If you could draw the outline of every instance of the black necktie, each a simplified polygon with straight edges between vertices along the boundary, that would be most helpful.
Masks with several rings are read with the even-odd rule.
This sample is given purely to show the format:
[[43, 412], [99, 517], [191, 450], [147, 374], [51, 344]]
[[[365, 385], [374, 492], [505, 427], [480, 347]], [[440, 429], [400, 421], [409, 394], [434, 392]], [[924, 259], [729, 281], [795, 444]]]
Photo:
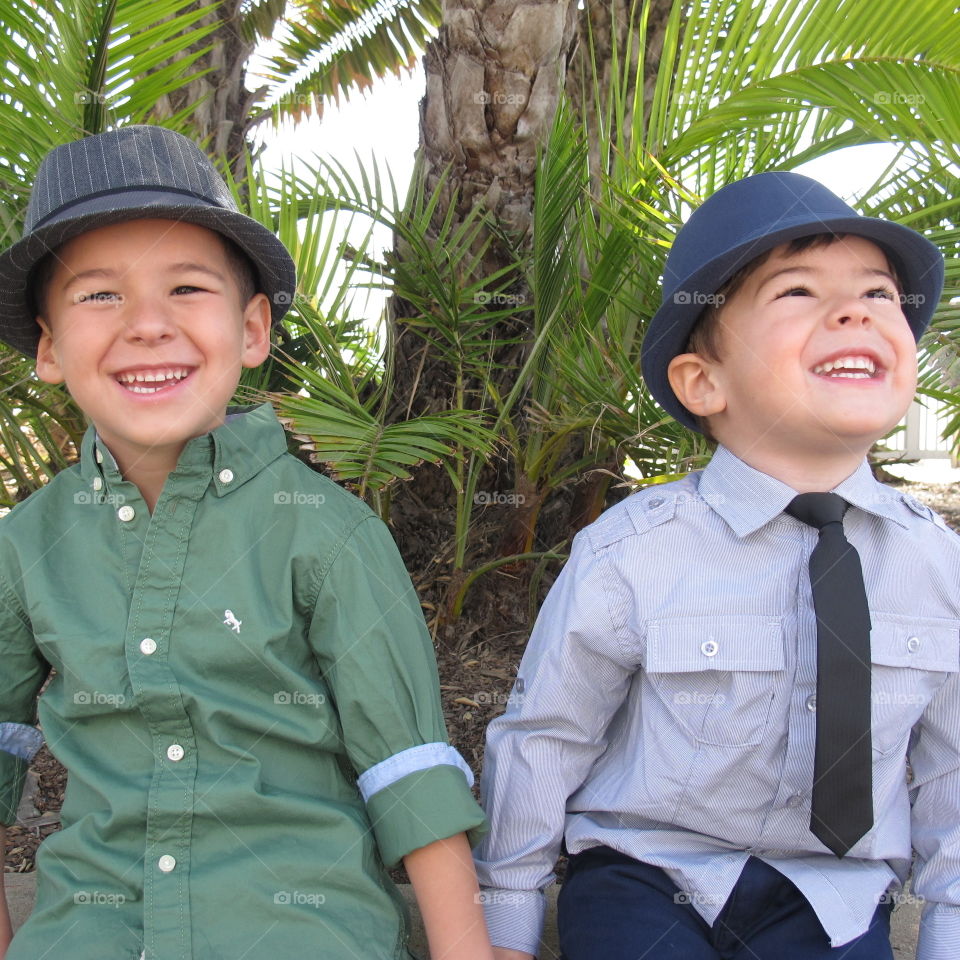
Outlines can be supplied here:
[[841, 496], [828, 493], [808, 493], [797, 496], [786, 508], [786, 513], [819, 530], [819, 540], [810, 557], [809, 569], [817, 626], [817, 719], [811, 831], [840, 858], [845, 855], [873, 824], [872, 782], [870, 619], [859, 556], [844, 534], [842, 521], [847, 505]]

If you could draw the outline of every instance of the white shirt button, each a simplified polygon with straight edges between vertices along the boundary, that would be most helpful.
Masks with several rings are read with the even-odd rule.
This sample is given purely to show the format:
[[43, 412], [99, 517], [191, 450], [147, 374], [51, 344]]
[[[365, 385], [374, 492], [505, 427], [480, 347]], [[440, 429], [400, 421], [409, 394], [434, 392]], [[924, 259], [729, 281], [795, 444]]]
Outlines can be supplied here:
[[176, 859], [170, 855], [163, 855], [158, 860], [157, 865], [160, 871], [166, 873], [172, 872], [176, 866]]
[[719, 650], [719, 646], [717, 642], [711, 639], [702, 643], [700, 648], [703, 655], [710, 657], [715, 656]]
[[123, 505], [118, 510], [117, 514], [119, 519], [123, 522], [128, 522], [134, 519], [135, 515], [135, 511], [133, 507], [129, 505]]
[[174, 762], [178, 762], [183, 759], [185, 752], [183, 747], [179, 744], [176, 743], [169, 746], [167, 750], [167, 755], [168, 759]]
[[817, 699], [815, 694], [809, 696], [806, 701], [806, 706], [807, 710], [811, 712], [815, 712], [817, 708]]
[[234, 474], [232, 470], [225, 468], [219, 472], [218, 476], [221, 483], [228, 484], [232, 482], [234, 478]]
[[157, 648], [157, 645], [155, 640], [151, 638], [144, 638], [139, 645], [140, 650], [143, 654], [148, 656], [154, 654]]
[[103, 457], [101, 452], [98, 448], [95, 451], [95, 459], [98, 464], [103, 464]]
[[92, 484], [92, 488], [96, 491], [100, 491], [103, 486], [103, 481], [101, 477], [98, 476], [93, 479]]
[[787, 799], [786, 806], [789, 808], [797, 808], [803, 806], [804, 802], [804, 797], [801, 795], [793, 795]]
[[907, 641], [907, 648], [910, 653], [915, 653], [921, 648], [921, 639], [915, 636], [911, 636]]

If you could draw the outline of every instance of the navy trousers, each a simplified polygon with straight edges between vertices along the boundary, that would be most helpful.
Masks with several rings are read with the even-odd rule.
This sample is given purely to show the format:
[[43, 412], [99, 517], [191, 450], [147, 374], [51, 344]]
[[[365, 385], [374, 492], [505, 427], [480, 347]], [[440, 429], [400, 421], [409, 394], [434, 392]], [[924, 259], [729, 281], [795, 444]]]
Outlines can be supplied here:
[[891, 902], [879, 905], [867, 932], [850, 943], [833, 949], [816, 915], [802, 894], [788, 879], [763, 861], [751, 858], [713, 926], [709, 926], [662, 869], [637, 861], [607, 847], [596, 847], [571, 857], [567, 876], [558, 898], [558, 920], [561, 960], [822, 960], [893, 960], [889, 934]]

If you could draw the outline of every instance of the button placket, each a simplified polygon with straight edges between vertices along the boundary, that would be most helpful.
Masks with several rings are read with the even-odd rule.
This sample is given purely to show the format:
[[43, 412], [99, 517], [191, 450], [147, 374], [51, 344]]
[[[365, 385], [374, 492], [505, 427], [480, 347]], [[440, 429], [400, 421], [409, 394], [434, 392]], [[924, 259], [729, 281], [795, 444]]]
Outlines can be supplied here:
[[[163, 874], [189, 872], [198, 757], [191, 723], [170, 658], [177, 641], [175, 626], [178, 591], [167, 589], [168, 585], [182, 583], [195, 512], [211, 478], [198, 472], [181, 478], [172, 473], [165, 497], [177, 499], [177, 512], [160, 508], [149, 518], [150, 528], [133, 585], [126, 636], [127, 665], [136, 705], [149, 728], [156, 767], [147, 795], [147, 818], [144, 839], [144, 859], [156, 866], [144, 887], [143, 931], [150, 955], [190, 956], [191, 905], [187, 886], [165, 880]], [[176, 917], [176, 948], [171, 940], [170, 917]]]

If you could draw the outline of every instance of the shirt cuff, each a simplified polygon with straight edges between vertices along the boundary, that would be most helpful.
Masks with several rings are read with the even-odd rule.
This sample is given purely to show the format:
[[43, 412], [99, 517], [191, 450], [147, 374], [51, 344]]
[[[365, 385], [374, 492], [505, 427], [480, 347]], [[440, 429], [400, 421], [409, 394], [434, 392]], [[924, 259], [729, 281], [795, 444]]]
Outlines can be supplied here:
[[27, 761], [31, 761], [43, 744], [43, 734], [33, 725], [11, 722], [0, 722], [0, 751], [4, 751]]
[[956, 960], [960, 955], [960, 906], [941, 903], [928, 903], [924, 908], [922, 916], [916, 958], [920, 960]]
[[16, 822], [17, 812], [23, 792], [28, 766], [26, 761], [7, 752], [0, 751], [0, 824], [10, 825]]
[[474, 776], [472, 771], [455, 748], [446, 743], [436, 742], [416, 746], [402, 751], [371, 767], [358, 777], [357, 784], [366, 803], [378, 792], [390, 786], [411, 773], [441, 765], [450, 765], [458, 767], [466, 778], [468, 787], [473, 787]]
[[480, 896], [492, 946], [538, 955], [543, 931], [546, 908], [546, 897], [542, 890], [515, 890], [502, 888], [482, 887]]
[[374, 793], [367, 800], [367, 810], [382, 858], [386, 866], [391, 867], [407, 854], [432, 842], [466, 832], [470, 846], [476, 845], [488, 829], [484, 814], [473, 797], [460, 769], [447, 763], [409, 773]]

